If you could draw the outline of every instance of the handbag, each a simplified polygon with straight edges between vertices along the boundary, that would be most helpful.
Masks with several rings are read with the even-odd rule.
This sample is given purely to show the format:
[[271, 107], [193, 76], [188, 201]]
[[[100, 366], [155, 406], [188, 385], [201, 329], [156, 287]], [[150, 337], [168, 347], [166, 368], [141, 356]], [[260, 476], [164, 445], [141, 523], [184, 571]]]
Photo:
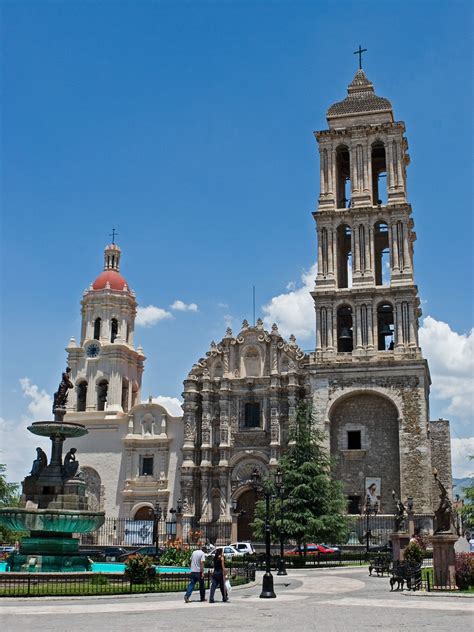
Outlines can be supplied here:
[[229, 579], [226, 579], [225, 584], [226, 591], [229, 592], [232, 590], [232, 587]]

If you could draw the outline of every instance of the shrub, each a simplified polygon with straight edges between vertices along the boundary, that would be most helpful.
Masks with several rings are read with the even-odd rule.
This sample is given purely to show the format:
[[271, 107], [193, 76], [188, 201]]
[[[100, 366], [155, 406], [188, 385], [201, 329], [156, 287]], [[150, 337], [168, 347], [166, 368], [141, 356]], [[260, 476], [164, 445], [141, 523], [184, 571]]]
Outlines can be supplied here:
[[467, 589], [471, 586], [474, 586], [474, 555], [467, 553], [460, 553], [456, 555], [455, 575], [458, 588], [463, 589]]
[[148, 556], [138, 554], [129, 557], [125, 563], [125, 575], [133, 581], [133, 582], [140, 583], [150, 578], [154, 578], [156, 575], [152, 558]]
[[160, 565], [169, 566], [189, 566], [192, 553], [192, 550], [179, 548], [179, 547], [170, 546], [160, 555]]
[[424, 552], [420, 545], [415, 542], [410, 542], [405, 548], [403, 552], [404, 559], [409, 562], [412, 562], [418, 564], [422, 563], [424, 556]]
[[90, 582], [92, 585], [97, 586], [104, 586], [109, 584], [109, 579], [103, 575], [101, 574], [96, 574], [91, 577]]

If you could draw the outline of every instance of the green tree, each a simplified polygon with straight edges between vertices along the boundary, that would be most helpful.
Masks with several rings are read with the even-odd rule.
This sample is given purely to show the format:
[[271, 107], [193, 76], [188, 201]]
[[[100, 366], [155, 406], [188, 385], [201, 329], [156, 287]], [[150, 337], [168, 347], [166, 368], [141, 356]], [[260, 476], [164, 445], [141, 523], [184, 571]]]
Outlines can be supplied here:
[[[471, 476], [470, 483], [468, 487], [463, 488], [464, 496], [464, 504], [460, 511], [461, 511], [462, 518], [464, 531], [472, 533], [474, 532], [474, 476]], [[469, 456], [470, 460], [474, 460], [474, 456]]]
[[[17, 506], [20, 500], [19, 487], [18, 483], [8, 483], [6, 476], [6, 467], [4, 464], [0, 464], [0, 507], [6, 507]], [[0, 542], [13, 542], [17, 539], [18, 534], [0, 525]]]
[[18, 504], [20, 496], [19, 495], [19, 485], [16, 483], [9, 483], [6, 478], [6, 467], [4, 464], [0, 464], [0, 507], [12, 506], [16, 506]]
[[[282, 503], [278, 500], [272, 503], [270, 523], [273, 539], [277, 538], [280, 529], [281, 505], [283, 505], [283, 531], [286, 539], [295, 540], [300, 547], [310, 542], [324, 542], [337, 543], [345, 541], [349, 530], [350, 520], [346, 515], [347, 503], [342, 491], [342, 485], [333, 479], [331, 473], [331, 460], [323, 444], [324, 438], [323, 432], [316, 429], [312, 421], [312, 409], [303, 403], [298, 409], [295, 427], [292, 437], [293, 441], [286, 453], [282, 456], [279, 463], [283, 473], [285, 491]], [[265, 506], [263, 501], [259, 501], [256, 506], [256, 517], [253, 524], [255, 537], [263, 538], [264, 533]], [[271, 478], [263, 482], [269, 492], [276, 493], [274, 482]]]

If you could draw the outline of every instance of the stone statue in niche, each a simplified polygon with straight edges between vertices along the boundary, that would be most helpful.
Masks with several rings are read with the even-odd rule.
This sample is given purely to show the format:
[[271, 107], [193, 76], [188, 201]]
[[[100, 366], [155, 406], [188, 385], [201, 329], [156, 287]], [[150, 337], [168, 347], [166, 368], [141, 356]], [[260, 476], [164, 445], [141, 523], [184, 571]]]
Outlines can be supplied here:
[[164, 413], [163, 413], [160, 420], [160, 435], [166, 435], [167, 431], [167, 415]]
[[150, 413], [146, 413], [148, 414], [145, 414], [142, 420], [142, 435], [145, 436], [152, 436], [154, 433], [154, 420], [155, 422], [153, 415]]
[[47, 457], [46, 453], [42, 449], [41, 447], [36, 448], [37, 456], [35, 460], [33, 461], [32, 468], [30, 473], [32, 477], [38, 478], [41, 473], [43, 469], [47, 466]]

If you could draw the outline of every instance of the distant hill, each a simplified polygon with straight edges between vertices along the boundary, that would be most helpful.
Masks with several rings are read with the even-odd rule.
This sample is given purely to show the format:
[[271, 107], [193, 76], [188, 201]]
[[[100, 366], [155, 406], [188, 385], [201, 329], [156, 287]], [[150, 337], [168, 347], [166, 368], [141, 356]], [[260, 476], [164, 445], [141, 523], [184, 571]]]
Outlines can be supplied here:
[[459, 479], [453, 479], [453, 499], [458, 494], [462, 500], [465, 496], [464, 488], [469, 487], [472, 483], [472, 477], [466, 477]]

